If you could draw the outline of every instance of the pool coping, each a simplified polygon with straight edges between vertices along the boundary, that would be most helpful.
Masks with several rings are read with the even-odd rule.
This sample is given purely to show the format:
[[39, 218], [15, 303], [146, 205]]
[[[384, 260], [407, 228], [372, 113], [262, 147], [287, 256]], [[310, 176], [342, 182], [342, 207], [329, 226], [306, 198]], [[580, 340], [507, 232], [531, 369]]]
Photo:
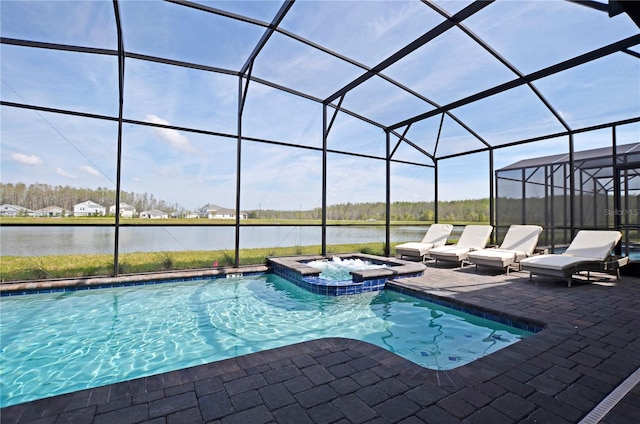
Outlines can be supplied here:
[[411, 296], [432, 303], [502, 324], [529, 332], [532, 336], [548, 328], [549, 324], [548, 322], [537, 319], [503, 311], [483, 305], [478, 305], [471, 302], [458, 299], [453, 299], [450, 297], [426, 292], [422, 290], [418, 290], [414, 287], [403, 285], [401, 281], [387, 281], [386, 289]]
[[321, 272], [316, 268], [306, 265], [303, 261], [308, 262], [316, 260], [329, 260], [335, 256], [342, 259], [359, 258], [369, 260], [373, 262], [384, 262], [394, 264], [393, 268], [386, 268], [356, 271], [351, 271], [351, 274], [361, 279], [375, 278], [380, 276], [389, 277], [397, 277], [406, 274], [416, 273], [428, 269], [424, 264], [403, 260], [393, 257], [387, 257], [355, 252], [356, 253], [347, 253], [320, 255], [304, 255], [290, 256], [268, 257], [267, 263], [273, 262], [287, 266], [304, 276], [313, 275], [317, 275]]
[[251, 265], [249, 266], [220, 268], [212, 269], [180, 270], [160, 272], [121, 275], [116, 277], [110, 276], [102, 276], [33, 281], [0, 282], [0, 297], [29, 294], [98, 289], [104, 288], [181, 282], [207, 278], [225, 278], [264, 274], [270, 270], [264, 265]]

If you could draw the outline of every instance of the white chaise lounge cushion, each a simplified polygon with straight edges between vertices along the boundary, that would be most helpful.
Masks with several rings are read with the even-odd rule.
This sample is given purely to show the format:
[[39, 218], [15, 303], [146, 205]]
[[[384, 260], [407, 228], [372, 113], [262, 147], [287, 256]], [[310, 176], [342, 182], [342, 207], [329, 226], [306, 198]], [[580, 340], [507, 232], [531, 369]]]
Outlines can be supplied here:
[[470, 252], [468, 256], [471, 261], [477, 264], [494, 266], [497, 267], [506, 267], [511, 264], [519, 261], [527, 257], [527, 253], [523, 251], [510, 250], [498, 248], [499, 249], [483, 249], [478, 251]]
[[563, 255], [591, 258], [595, 260], [604, 261], [608, 257], [615, 246], [619, 241], [621, 237], [621, 233], [617, 231], [580, 230], [576, 235], [571, 243]]
[[539, 236], [543, 229], [542, 227], [534, 225], [512, 225], [507, 232], [502, 243], [498, 249], [484, 249], [468, 253], [468, 257], [470, 261], [477, 265], [485, 265], [505, 268], [512, 264], [532, 255], [538, 242]]
[[484, 248], [488, 242], [491, 233], [493, 229], [491, 225], [467, 225], [464, 229], [458, 241], [455, 245], [435, 247], [429, 251], [429, 255], [436, 260], [440, 260], [460, 262], [467, 258], [470, 251]]
[[427, 254], [429, 250], [433, 248], [434, 244], [432, 243], [416, 242], [409, 242], [396, 246], [396, 252], [404, 256], [423, 256]]
[[573, 267], [578, 264], [588, 262], [595, 262], [599, 261], [592, 258], [566, 255], [562, 254], [555, 255], [552, 254], [548, 255], [544, 255], [534, 256], [524, 259], [520, 262], [523, 270], [542, 269], [554, 270], [561, 271]]
[[404, 256], [417, 256], [421, 257], [427, 254], [429, 250], [435, 247], [444, 245], [454, 227], [450, 224], [432, 224], [429, 228], [422, 241], [420, 242], [414, 242], [404, 243], [396, 246], [396, 252]]
[[511, 250], [523, 252], [528, 256], [532, 254], [538, 242], [539, 236], [543, 229], [542, 227], [534, 225], [512, 225], [507, 232], [503, 241], [499, 249]]
[[431, 243], [433, 247], [441, 246], [445, 244], [447, 240], [453, 229], [453, 225], [449, 224], [432, 224], [429, 228], [422, 241], [422, 243]]
[[546, 270], [557, 271], [570, 270], [580, 264], [594, 262], [604, 262], [610, 255], [612, 250], [619, 241], [622, 234], [618, 231], [580, 230], [576, 235], [569, 246], [563, 254], [548, 254], [530, 257], [521, 261], [522, 269], [539, 272]]
[[470, 247], [463, 247], [455, 245], [449, 246], [442, 246], [434, 248], [429, 251], [429, 255], [433, 258], [437, 260], [445, 260], [459, 262], [467, 258], [468, 254], [470, 251]]
[[490, 236], [493, 229], [493, 227], [489, 225], [467, 225], [464, 229], [456, 245], [460, 247], [467, 247], [473, 249], [480, 249], [485, 248]]

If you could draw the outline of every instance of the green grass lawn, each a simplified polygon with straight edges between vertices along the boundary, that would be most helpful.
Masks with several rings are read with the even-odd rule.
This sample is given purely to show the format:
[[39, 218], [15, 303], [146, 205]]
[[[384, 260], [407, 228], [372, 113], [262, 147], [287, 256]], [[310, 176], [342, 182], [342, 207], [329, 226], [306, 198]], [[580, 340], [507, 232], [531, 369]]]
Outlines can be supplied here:
[[[0, 262], [0, 281], [4, 282], [61, 278], [71, 278], [114, 275], [113, 254], [76, 254], [74, 255], [24, 256], [4, 256]], [[129, 274], [175, 270], [201, 269], [231, 266], [235, 264], [234, 250], [218, 250], [214, 251], [142, 252], [119, 254], [118, 274]], [[321, 246], [302, 246], [271, 248], [241, 249], [240, 265], [264, 264], [268, 256], [282, 256], [316, 254], [321, 254]], [[351, 244], [327, 246], [328, 254], [337, 253], [358, 252], [384, 256], [384, 245], [380, 243], [369, 243], [367, 244]]]

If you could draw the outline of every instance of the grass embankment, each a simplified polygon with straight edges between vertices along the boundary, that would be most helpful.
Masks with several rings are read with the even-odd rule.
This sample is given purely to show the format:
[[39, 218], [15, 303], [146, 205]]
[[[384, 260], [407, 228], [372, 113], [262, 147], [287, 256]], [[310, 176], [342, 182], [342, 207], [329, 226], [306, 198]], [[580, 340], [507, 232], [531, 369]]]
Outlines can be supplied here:
[[[77, 254], [75, 255], [25, 256], [4, 256], [0, 262], [0, 281], [6, 282], [13, 281], [36, 280], [59, 278], [71, 278], [114, 275], [113, 254]], [[129, 274], [175, 270], [199, 269], [231, 266], [235, 264], [235, 252], [231, 250], [220, 250], [216, 251], [187, 251], [123, 253], [119, 255], [118, 274]], [[293, 247], [244, 249], [240, 251], [240, 265], [263, 264], [268, 256], [281, 256], [315, 254], [320, 254], [321, 246], [296, 246]], [[380, 243], [370, 243], [368, 244], [352, 244], [327, 246], [327, 253], [358, 252], [384, 256], [384, 245]]]
[[[3, 256], [0, 261], [0, 282], [58, 278], [70, 278], [113, 275], [114, 266], [112, 254], [78, 254], [76, 255], [25, 256]], [[218, 250], [216, 251], [192, 251], [120, 253], [118, 274], [132, 274], [136, 273], [209, 268], [235, 265], [234, 250]], [[240, 250], [240, 265], [263, 264], [267, 256], [284, 256], [302, 254], [320, 254], [322, 248], [317, 245], [275, 248], [245, 249]], [[57, 218], [35, 217], [2, 217], [0, 223], [29, 224], [58, 224], [79, 225], [84, 224], [105, 225], [113, 225], [115, 221], [114, 217], [73, 217]], [[120, 224], [145, 225], [153, 224], [158, 225], [233, 225], [233, 221], [225, 219], [170, 219], [156, 220], [131, 218], [121, 220]], [[327, 246], [328, 253], [355, 252], [384, 255], [384, 245], [380, 243], [364, 243]], [[242, 225], [319, 225], [320, 221], [310, 220], [294, 220], [247, 219], [242, 221]], [[328, 225], [348, 225], [383, 226], [385, 221], [329, 221]], [[406, 226], [428, 226], [432, 222], [416, 221], [393, 221], [391, 225]], [[473, 224], [471, 222], [454, 222], [455, 225]]]

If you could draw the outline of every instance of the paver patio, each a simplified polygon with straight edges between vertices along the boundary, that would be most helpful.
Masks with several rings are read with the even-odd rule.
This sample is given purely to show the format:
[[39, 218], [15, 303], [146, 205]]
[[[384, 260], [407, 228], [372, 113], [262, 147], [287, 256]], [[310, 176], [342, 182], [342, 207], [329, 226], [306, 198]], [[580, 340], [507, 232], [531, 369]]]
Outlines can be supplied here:
[[[103, 387], [89, 389], [8, 407], [0, 411], [1, 423], [270, 423], [493, 423], [577, 423], [613, 390], [640, 367], [640, 278], [624, 276], [621, 280], [605, 279], [593, 284], [576, 284], [568, 289], [564, 283], [540, 277], [529, 280], [527, 272], [514, 272], [507, 276], [488, 269], [457, 269], [430, 265], [424, 277], [398, 280], [392, 284], [405, 290], [426, 293], [507, 315], [546, 324], [546, 328], [537, 334], [470, 364], [448, 371], [428, 370], [373, 345], [349, 339], [321, 339]], [[640, 422], [640, 386], [636, 385], [601, 422], [611, 424]]]

